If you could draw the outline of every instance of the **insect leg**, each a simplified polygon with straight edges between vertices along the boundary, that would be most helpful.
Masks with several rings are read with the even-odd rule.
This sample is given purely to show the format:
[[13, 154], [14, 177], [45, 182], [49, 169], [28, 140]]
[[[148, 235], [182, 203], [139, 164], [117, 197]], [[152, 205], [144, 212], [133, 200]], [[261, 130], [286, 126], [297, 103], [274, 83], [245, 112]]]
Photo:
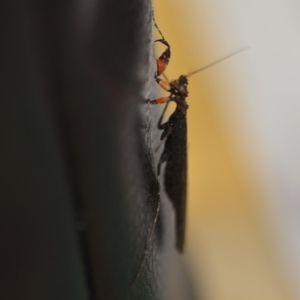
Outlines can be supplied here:
[[152, 104], [161, 104], [166, 103], [170, 101], [170, 98], [168, 97], [162, 97], [152, 100], [148, 101]]
[[161, 97], [159, 98], [158, 98], [154, 100], [152, 100], [148, 101], [152, 104], [161, 104], [166, 103], [165, 107], [161, 115], [161, 116], [158, 121], [158, 129], [162, 129], [161, 130], [165, 128], [165, 124], [161, 124], [166, 111], [169, 103], [171, 100], [171, 98], [169, 97]]
[[156, 80], [160, 87], [166, 91], [171, 91], [171, 86], [169, 82], [170, 81], [159, 79], [161, 78], [156, 78]]
[[161, 156], [159, 161], [158, 165], [157, 174], [159, 179], [161, 167], [162, 163], [163, 163], [169, 160], [170, 155], [169, 152], [165, 151], [164, 151]]
[[162, 130], [163, 129], [164, 129], [167, 122], [163, 124], [162, 125], [162, 121], [164, 117], [166, 111], [168, 107], [169, 101], [168, 101], [166, 105], [165, 106], [165, 107], [161, 115], [161, 116], [158, 121], [158, 126], [157, 124], [158, 129]]
[[166, 40], [164, 39], [159, 39], [154, 42], [160, 42], [167, 46], [167, 48], [157, 60], [157, 70], [155, 74], [155, 78], [156, 78], [164, 72], [168, 65], [170, 58], [171, 55], [170, 46]]

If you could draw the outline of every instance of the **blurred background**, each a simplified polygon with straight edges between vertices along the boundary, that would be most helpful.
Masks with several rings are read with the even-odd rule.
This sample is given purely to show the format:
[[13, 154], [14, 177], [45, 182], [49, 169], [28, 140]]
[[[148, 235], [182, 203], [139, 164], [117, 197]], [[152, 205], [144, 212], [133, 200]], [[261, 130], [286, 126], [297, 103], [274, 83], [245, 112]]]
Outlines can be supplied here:
[[199, 299], [220, 300], [279, 300], [300, 299], [300, 204], [299, 200], [300, 192], [300, 119], [300, 83], [300, 1], [265, 0], [261, 1], [199, 0], [155, 0], [154, 5], [156, 20], [165, 37], [171, 45], [172, 57], [166, 73], [169, 79], [175, 79], [181, 74], [187, 74], [241, 47], [250, 45], [250, 49], [224, 61], [190, 78], [189, 82], [188, 141], [189, 166], [188, 193], [188, 217], [185, 259], [191, 271]]

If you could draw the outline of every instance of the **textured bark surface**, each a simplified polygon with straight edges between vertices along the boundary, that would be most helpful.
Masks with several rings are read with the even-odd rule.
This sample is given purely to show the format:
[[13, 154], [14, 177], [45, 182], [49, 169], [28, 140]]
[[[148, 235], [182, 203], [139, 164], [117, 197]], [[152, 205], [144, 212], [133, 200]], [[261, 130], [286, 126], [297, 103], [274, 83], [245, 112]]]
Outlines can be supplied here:
[[[0, 299], [161, 299], [183, 295], [180, 299], [190, 299], [185, 289], [184, 276], [167, 282], [171, 265], [173, 274], [182, 274], [183, 270], [174, 246], [173, 224], [170, 216], [171, 206], [164, 203], [147, 263], [135, 285], [130, 288], [130, 283], [138, 270], [157, 206], [159, 186], [157, 181], [151, 141], [151, 127], [152, 109], [144, 100], [150, 97], [151, 84], [148, 79], [153, 77], [150, 2], [143, 0], [119, 1], [15, 1], [0, 5], [1, 42], [0, 55], [1, 92], [0, 111], [1, 144], [0, 151], [0, 190], [1, 196], [0, 219], [1, 225], [0, 266]], [[178, 291], [176, 296], [170, 296], [175, 284]]]

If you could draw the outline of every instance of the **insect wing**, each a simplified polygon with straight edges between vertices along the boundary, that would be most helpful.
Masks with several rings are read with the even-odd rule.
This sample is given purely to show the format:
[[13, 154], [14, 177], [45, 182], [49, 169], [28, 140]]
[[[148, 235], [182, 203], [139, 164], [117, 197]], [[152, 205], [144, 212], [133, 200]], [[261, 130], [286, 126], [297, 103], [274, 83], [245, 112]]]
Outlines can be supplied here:
[[173, 204], [175, 210], [176, 220], [176, 245], [179, 251], [182, 252], [184, 243], [185, 231], [186, 200], [187, 188], [186, 190], [187, 180], [187, 128], [186, 115], [181, 113], [177, 108], [169, 119], [168, 123], [172, 125], [172, 131], [168, 136], [165, 143], [165, 151], [169, 151], [170, 156], [167, 162], [164, 179], [164, 183], [166, 192]]

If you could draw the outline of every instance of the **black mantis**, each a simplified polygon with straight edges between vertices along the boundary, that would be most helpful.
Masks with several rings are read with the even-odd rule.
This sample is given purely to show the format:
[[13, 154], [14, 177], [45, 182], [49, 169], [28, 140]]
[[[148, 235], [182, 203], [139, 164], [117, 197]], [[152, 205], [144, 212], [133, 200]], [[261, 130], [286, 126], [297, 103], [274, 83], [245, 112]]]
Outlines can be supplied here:
[[[164, 109], [158, 123], [158, 129], [163, 131], [159, 140], [165, 141], [164, 148], [159, 161], [157, 169], [157, 174], [158, 180], [160, 179], [161, 167], [164, 162], [166, 165], [164, 176], [164, 186], [167, 194], [175, 209], [176, 239], [176, 247], [181, 254], [184, 248], [186, 205], [187, 183], [187, 116], [188, 104], [186, 100], [188, 96], [188, 77], [204, 70], [228, 58], [248, 49], [249, 47], [242, 48], [226, 55], [214, 61], [209, 64], [186, 75], [180, 75], [178, 79], [172, 81], [164, 80], [158, 77], [166, 70], [171, 55], [170, 46], [159, 29], [155, 21], [153, 11], [152, 11], [153, 23], [162, 37], [154, 42], [159, 42], [168, 47], [157, 60], [157, 69], [154, 76], [157, 82], [161, 88], [170, 93], [168, 97], [161, 97], [154, 100], [149, 100], [149, 104], [167, 104]], [[156, 213], [143, 255], [142, 261], [137, 274], [132, 283], [132, 286], [139, 277], [145, 264], [146, 260], [153, 237], [161, 205], [160, 200], [158, 200]], [[176, 102], [176, 108], [169, 118], [168, 121], [162, 124], [163, 118], [169, 102]]]

